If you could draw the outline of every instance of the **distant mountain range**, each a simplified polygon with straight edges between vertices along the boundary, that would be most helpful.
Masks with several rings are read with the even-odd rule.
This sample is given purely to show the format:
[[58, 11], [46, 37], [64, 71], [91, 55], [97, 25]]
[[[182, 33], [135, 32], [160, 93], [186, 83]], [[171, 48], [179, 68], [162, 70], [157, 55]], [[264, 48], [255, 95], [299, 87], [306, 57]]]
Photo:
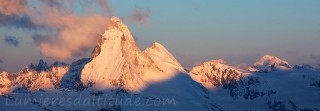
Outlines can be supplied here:
[[[101, 37], [90, 58], [84, 58], [71, 64], [57, 62], [51, 65], [42, 60], [36, 65], [25, 66], [20, 72], [12, 74], [5, 72], [0, 73], [0, 109], [15, 111], [27, 110], [38, 111], [58, 111], [62, 110], [69, 111], [146, 111], [165, 111], [170, 110], [181, 111], [320, 111], [320, 69], [316, 69], [309, 65], [294, 66], [292, 67], [289, 63], [274, 56], [268, 55], [264, 56], [252, 66], [247, 69], [241, 69], [229, 65], [223, 60], [211, 60], [194, 67], [188, 73], [167, 49], [159, 43], [153, 43], [150, 47], [143, 51], [138, 48], [134, 39], [127, 26], [118, 17], [111, 17], [106, 30]], [[46, 98], [50, 102], [44, 102]]]

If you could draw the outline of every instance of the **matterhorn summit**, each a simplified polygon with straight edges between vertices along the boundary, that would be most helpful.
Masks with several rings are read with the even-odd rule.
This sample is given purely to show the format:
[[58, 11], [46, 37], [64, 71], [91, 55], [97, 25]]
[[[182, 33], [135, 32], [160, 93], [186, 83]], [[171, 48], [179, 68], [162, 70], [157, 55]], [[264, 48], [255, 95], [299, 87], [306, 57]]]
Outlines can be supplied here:
[[[153, 43], [152, 46], [143, 51], [140, 50], [137, 45], [127, 26], [116, 17], [112, 17], [109, 22], [106, 31], [101, 36], [101, 40], [95, 48], [90, 62], [85, 65], [81, 73], [81, 81], [84, 86], [88, 90], [108, 91], [111, 90], [124, 90], [125, 92], [132, 93], [144, 94], [144, 96], [167, 97], [174, 97], [180, 106], [175, 110], [187, 108], [195, 110], [202, 106], [198, 104], [207, 104], [204, 97], [205, 95], [201, 85], [192, 80], [190, 76], [186, 73], [181, 65], [165, 47], [158, 43]], [[187, 99], [178, 97], [183, 94]], [[190, 101], [197, 101], [196, 105]]]
[[287, 61], [282, 60], [277, 57], [269, 55], [265, 55], [261, 57], [259, 61], [254, 64], [253, 67], [249, 68], [249, 71], [256, 72], [268, 72], [282, 70], [287, 70], [292, 68]]
[[[96, 47], [92, 55], [91, 61], [86, 65], [82, 71], [81, 76], [81, 80], [84, 85], [88, 87], [91, 86], [95, 89], [102, 90], [113, 88], [117, 88], [121, 87], [129, 91], [138, 91], [142, 89], [147, 86], [148, 82], [161, 81], [169, 78], [174, 76], [176, 71], [181, 71], [184, 69], [182, 67], [176, 60], [163, 46], [156, 42], [151, 48], [149, 48], [143, 53], [137, 46], [135, 41], [128, 28], [119, 18], [115, 17], [111, 17], [110, 21], [108, 22], [107, 29], [101, 36], [101, 39], [99, 43]], [[169, 65], [162, 65], [167, 63]]]

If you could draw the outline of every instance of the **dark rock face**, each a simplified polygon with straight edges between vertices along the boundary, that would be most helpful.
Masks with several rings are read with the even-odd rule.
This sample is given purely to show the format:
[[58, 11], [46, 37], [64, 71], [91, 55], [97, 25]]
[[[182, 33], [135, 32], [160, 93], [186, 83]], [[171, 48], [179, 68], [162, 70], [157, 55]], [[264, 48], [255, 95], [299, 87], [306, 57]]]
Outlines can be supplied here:
[[242, 97], [245, 99], [249, 99], [252, 100], [260, 97], [269, 95], [276, 94], [276, 91], [268, 89], [265, 89], [262, 87], [263, 83], [258, 77], [248, 76], [250, 77], [243, 77], [238, 81], [234, 84], [227, 87], [225, 88], [228, 89], [230, 91], [230, 95], [235, 99], [239, 99], [237, 98]]
[[320, 89], [320, 81], [316, 81], [312, 83], [311, 82], [310, 86], [319, 87]]
[[81, 81], [80, 76], [81, 76], [81, 72], [84, 66], [89, 62], [90, 62], [91, 58], [85, 58], [81, 59], [71, 64], [69, 71], [68, 71], [62, 79], [60, 84], [59, 87], [64, 88], [80, 90], [84, 89], [84, 88]]
[[93, 54], [92, 52], [91, 58], [94, 58], [100, 54], [101, 50], [100, 46], [96, 46], [94, 49]]
[[41, 59], [40, 60], [38, 64], [39, 65], [32, 65], [34, 64], [29, 65], [29, 69], [37, 71], [48, 71], [50, 68], [46, 62]]
[[101, 46], [103, 43], [105, 38], [103, 38], [101, 37], [98, 44], [97, 45], [94, 49], [91, 55], [91, 59], [92, 59], [99, 55], [101, 51]]

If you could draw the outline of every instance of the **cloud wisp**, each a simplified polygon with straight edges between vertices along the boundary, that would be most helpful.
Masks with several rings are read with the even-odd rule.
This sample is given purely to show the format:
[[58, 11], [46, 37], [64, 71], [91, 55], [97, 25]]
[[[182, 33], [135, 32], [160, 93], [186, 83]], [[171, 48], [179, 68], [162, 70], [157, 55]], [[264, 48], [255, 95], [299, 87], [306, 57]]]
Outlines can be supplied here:
[[[20, 45], [19, 41], [16, 37], [12, 36], [5, 36], [3, 41], [7, 44], [10, 45], [17, 47]], [[1, 64], [1, 60], [0, 62]]]
[[139, 24], [144, 24], [148, 23], [148, 21], [150, 17], [150, 10], [148, 9], [134, 9], [129, 15], [128, 17], [124, 18], [125, 21], [134, 23]]

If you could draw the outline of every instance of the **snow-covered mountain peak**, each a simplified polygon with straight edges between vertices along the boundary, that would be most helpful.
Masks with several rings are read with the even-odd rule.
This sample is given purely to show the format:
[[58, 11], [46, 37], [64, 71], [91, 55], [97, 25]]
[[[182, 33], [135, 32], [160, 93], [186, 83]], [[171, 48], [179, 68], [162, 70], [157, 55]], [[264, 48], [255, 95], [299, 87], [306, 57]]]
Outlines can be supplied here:
[[106, 42], [112, 45], [116, 45], [117, 42], [120, 42], [120, 45], [123, 47], [130, 48], [135, 51], [140, 51], [140, 50], [137, 46], [135, 41], [128, 27], [118, 18], [113, 16], [108, 23], [107, 28], [107, 29], [102, 35], [102, 41], [101, 39], [102, 44]]
[[277, 63], [275, 64], [279, 63], [283, 63], [288, 64], [288, 62], [280, 59], [281, 58], [279, 58], [275, 56], [267, 55], [265, 55], [261, 57], [259, 61], [254, 64], [257, 65], [261, 65], [272, 64]]
[[[225, 61], [221, 59], [216, 59], [218, 60], [212, 60], [205, 62], [204, 62], [199, 66], [202, 66], [202, 68], [212, 68], [213, 66], [217, 68], [221, 68], [225, 69], [230, 68], [235, 68], [226, 64], [226, 61]], [[193, 67], [196, 68], [198, 67]]]
[[117, 22], [121, 22], [121, 21], [118, 17], [114, 16], [113, 15], [110, 19], [110, 21]]
[[94, 58], [99, 55], [102, 50], [106, 51], [115, 50], [121, 51], [123, 52], [132, 54], [132, 52], [141, 52], [141, 51], [136, 44], [136, 43], [130, 31], [126, 25], [118, 18], [114, 16], [113, 15], [107, 25], [107, 29], [102, 35], [101, 33], [101, 37], [100, 41], [95, 48], [91, 56], [91, 58]]
[[[127, 26], [121, 22], [121, 20], [115, 17], [112, 17], [108, 24], [107, 30], [102, 34], [102, 38], [100, 43], [96, 47], [92, 55], [92, 60], [86, 65], [82, 71], [81, 78], [82, 83], [86, 86], [93, 86], [97, 89], [109, 89], [113, 87], [121, 87], [128, 90], [135, 91], [146, 86], [143, 80], [141, 80], [146, 73], [150, 74], [155, 73], [164, 72], [164, 68], [159, 68], [159, 64], [158, 64], [151, 58], [149, 54], [141, 51], [136, 44], [136, 43]], [[161, 46], [161, 50], [166, 51], [162, 45], [154, 45], [158, 47]]]
[[228, 65], [227, 66], [225, 61], [221, 59], [217, 60], [213, 60], [205, 62], [198, 66], [193, 67], [190, 71], [189, 73], [192, 78], [193, 79], [199, 83], [203, 84], [205, 87], [209, 88], [221, 86], [221, 85], [226, 83], [230, 83], [230, 81], [234, 81], [239, 80], [242, 75], [242, 72], [238, 70], [238, 69]]
[[107, 25], [109, 26], [106, 28], [110, 29], [113, 28], [117, 28], [126, 27], [123, 23], [118, 17], [112, 16], [110, 19], [110, 20]]
[[193, 67], [190, 72], [191, 72], [199, 70], [204, 70], [219, 69], [238, 69], [234, 67], [226, 64], [226, 61], [225, 61], [221, 59], [216, 59], [218, 60], [212, 60], [205, 62], [204, 61], [201, 65]]
[[157, 42], [154, 43], [150, 46], [152, 47], [147, 48], [144, 52], [146, 54], [150, 56], [153, 60], [153, 61], [158, 62], [160, 62], [156, 64], [162, 65], [160, 64], [165, 64], [166, 66], [175, 67], [173, 68], [180, 70], [178, 71], [186, 72], [182, 66], [175, 58], [164, 46]]
[[287, 70], [292, 68], [287, 61], [282, 60], [279, 58], [275, 56], [267, 55], [263, 56], [262, 56], [259, 61], [255, 63], [251, 69], [256, 69], [256, 71], [261, 72], [268, 72], [280, 70]]
[[127, 26], [117, 17], [113, 16], [114, 17], [111, 17], [109, 22], [107, 24], [107, 30], [113, 30], [111, 29], [118, 30], [119, 30], [124, 33], [125, 36], [131, 35], [129, 30]]

